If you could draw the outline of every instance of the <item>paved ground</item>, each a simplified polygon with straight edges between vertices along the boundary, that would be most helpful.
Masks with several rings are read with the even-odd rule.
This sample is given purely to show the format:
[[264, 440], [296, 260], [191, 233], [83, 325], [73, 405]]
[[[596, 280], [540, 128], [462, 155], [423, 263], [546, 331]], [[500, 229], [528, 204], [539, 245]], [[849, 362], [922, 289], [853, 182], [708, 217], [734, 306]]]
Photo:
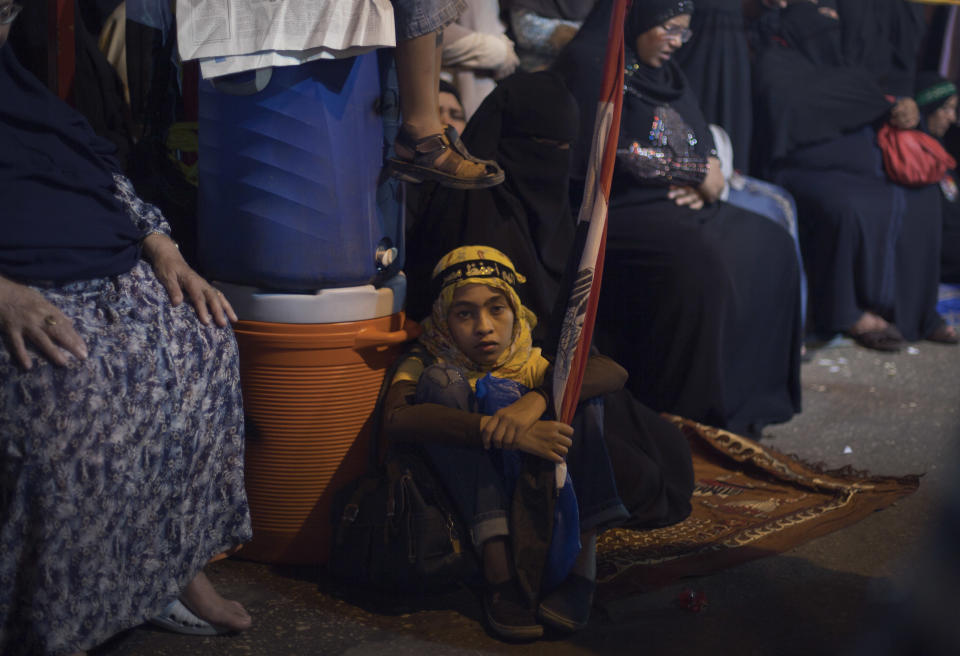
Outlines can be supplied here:
[[[955, 472], [960, 431], [960, 348], [921, 343], [909, 351], [885, 357], [847, 344], [819, 350], [803, 368], [804, 412], [787, 424], [767, 429], [766, 444], [833, 467], [849, 465], [878, 474], [925, 473], [918, 492], [857, 524], [782, 554], [598, 607], [587, 630], [571, 638], [548, 638], [532, 644], [506, 645], [486, 635], [479, 623], [479, 601], [468, 591], [416, 601], [381, 598], [351, 603], [336, 589], [316, 586], [315, 571], [281, 569], [234, 559], [210, 565], [208, 573], [224, 594], [242, 601], [255, 617], [255, 627], [240, 636], [208, 638], [183, 637], [148, 628], [131, 630], [97, 651], [96, 656], [142, 655], [146, 656], [179, 655], [410, 654], [701, 654], [774, 656], [847, 654], [860, 642], [868, 613], [911, 582], [918, 547]], [[710, 607], [696, 614], [677, 608], [672, 601], [683, 587], [705, 592]]]

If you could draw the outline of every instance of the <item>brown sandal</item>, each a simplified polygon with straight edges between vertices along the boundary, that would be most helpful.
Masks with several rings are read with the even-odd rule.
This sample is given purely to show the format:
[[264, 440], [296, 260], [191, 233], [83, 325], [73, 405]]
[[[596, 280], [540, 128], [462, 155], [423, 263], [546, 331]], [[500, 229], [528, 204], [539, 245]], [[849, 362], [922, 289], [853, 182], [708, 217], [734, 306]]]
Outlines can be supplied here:
[[924, 338], [928, 341], [951, 345], [955, 345], [960, 343], [960, 337], [958, 337], [956, 330], [952, 328], [948, 323], [942, 321], [932, 333]]
[[[399, 130], [395, 144], [414, 153], [410, 161], [398, 157], [388, 158], [388, 167], [391, 175], [406, 182], [417, 183], [433, 181], [443, 186], [458, 189], [483, 189], [503, 183], [504, 174], [501, 168], [493, 161], [475, 158], [469, 153], [453, 127], [447, 125], [442, 133], [438, 133], [416, 140], [403, 128]], [[453, 152], [441, 163], [436, 164], [436, 160], [449, 149]]]
[[873, 350], [892, 353], [901, 351], [906, 344], [896, 327], [892, 325], [880, 330], [866, 331], [858, 333], [849, 333], [850, 337], [858, 344], [866, 348]]

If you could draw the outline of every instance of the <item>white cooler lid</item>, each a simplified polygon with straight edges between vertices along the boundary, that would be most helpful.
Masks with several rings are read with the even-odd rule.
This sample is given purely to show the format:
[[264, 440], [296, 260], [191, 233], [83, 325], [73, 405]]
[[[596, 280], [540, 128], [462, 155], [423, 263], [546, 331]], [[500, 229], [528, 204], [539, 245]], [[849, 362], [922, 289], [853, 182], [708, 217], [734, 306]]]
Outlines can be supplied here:
[[224, 293], [240, 320], [282, 323], [330, 323], [360, 321], [384, 317], [400, 312], [404, 308], [406, 289], [406, 276], [401, 272], [386, 281], [380, 288], [370, 284], [351, 287], [322, 289], [312, 293], [281, 293], [264, 291], [258, 288], [214, 281], [214, 286]]

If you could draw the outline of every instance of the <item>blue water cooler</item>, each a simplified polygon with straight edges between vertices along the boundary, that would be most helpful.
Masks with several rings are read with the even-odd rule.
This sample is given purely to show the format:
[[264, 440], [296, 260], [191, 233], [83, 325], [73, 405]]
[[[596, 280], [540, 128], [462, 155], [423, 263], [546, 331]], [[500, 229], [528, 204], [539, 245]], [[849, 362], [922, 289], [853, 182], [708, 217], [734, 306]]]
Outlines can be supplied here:
[[382, 56], [375, 52], [347, 59], [314, 61], [303, 65], [262, 70], [200, 83], [199, 105], [200, 181], [198, 211], [198, 260], [206, 275], [212, 279], [270, 290], [312, 292], [318, 289], [378, 283], [402, 269], [403, 226], [399, 184], [380, 179], [387, 135], [397, 121], [396, 92], [383, 82], [390, 70]]
[[405, 342], [415, 337], [419, 327], [404, 318], [403, 233], [401, 187], [396, 181], [380, 178], [386, 145], [393, 142], [399, 119], [394, 75], [383, 54], [372, 53], [349, 59], [316, 61], [303, 65], [256, 72], [200, 84], [199, 153], [198, 261], [204, 272], [227, 296], [241, 320], [235, 325], [246, 416], [246, 484], [254, 535], [238, 556], [272, 563], [315, 564], [327, 560], [330, 528], [329, 510], [333, 492], [366, 469], [370, 419], [384, 374]]

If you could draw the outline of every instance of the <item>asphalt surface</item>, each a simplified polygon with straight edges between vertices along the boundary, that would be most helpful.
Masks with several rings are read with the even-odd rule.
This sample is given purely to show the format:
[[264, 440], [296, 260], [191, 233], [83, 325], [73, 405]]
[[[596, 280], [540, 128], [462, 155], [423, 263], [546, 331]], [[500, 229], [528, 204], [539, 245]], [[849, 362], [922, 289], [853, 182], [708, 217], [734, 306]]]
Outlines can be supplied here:
[[[858, 523], [777, 556], [764, 558], [705, 577], [687, 579], [660, 590], [638, 594], [596, 607], [589, 628], [573, 636], [550, 636], [530, 644], [505, 644], [488, 635], [480, 624], [481, 607], [478, 598], [468, 590], [423, 599], [359, 598], [331, 585], [317, 586], [317, 572], [310, 568], [281, 568], [233, 559], [209, 565], [208, 574], [224, 595], [241, 601], [254, 616], [255, 626], [240, 636], [183, 637], [145, 626], [126, 632], [94, 652], [94, 656], [119, 656], [340, 654], [354, 656], [381, 654], [693, 654], [779, 656], [865, 653], [866, 635], [897, 624], [882, 613], [918, 585], [918, 563], [930, 562], [925, 540], [960, 469], [960, 348], [922, 342], [894, 356], [880, 354], [843, 342], [814, 352], [802, 369], [804, 411], [788, 423], [767, 428], [763, 443], [832, 468], [846, 466], [886, 475], [923, 474], [918, 492]], [[708, 606], [698, 614], [679, 608], [674, 599], [684, 588], [705, 594]]]

